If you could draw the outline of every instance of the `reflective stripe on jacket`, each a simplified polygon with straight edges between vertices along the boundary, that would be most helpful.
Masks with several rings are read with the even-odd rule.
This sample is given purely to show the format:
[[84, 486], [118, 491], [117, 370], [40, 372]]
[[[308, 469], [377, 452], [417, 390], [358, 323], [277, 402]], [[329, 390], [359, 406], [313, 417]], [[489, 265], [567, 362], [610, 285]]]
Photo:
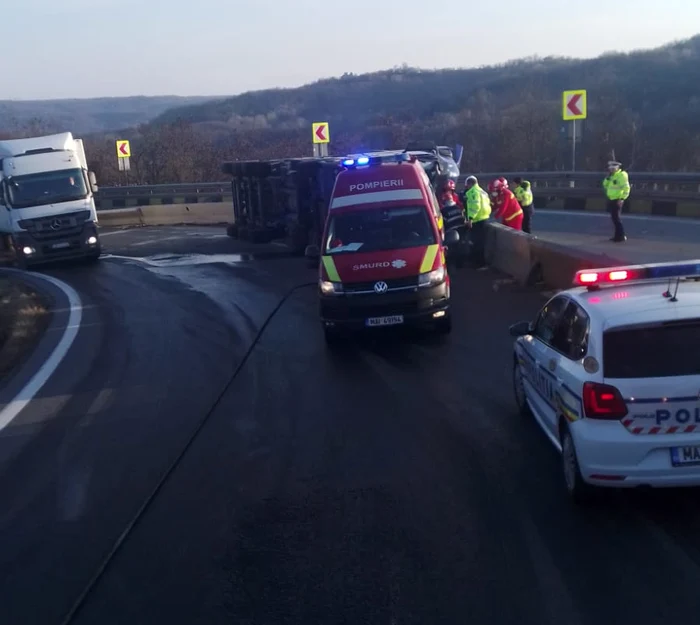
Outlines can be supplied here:
[[478, 222], [487, 219], [491, 214], [491, 204], [488, 194], [477, 184], [468, 189], [465, 194], [465, 208], [468, 219], [474, 222]]
[[618, 170], [603, 180], [603, 184], [608, 200], [612, 201], [625, 200], [629, 197], [631, 189], [627, 172], [622, 170]]
[[521, 207], [513, 192], [509, 190], [505, 190], [499, 203], [497, 211], [495, 215], [497, 219], [503, 219], [504, 223], [510, 221], [519, 215], [524, 214]]
[[515, 196], [522, 207], [528, 207], [532, 205], [534, 201], [533, 194], [531, 188], [531, 183], [528, 181], [524, 181], [514, 189]]

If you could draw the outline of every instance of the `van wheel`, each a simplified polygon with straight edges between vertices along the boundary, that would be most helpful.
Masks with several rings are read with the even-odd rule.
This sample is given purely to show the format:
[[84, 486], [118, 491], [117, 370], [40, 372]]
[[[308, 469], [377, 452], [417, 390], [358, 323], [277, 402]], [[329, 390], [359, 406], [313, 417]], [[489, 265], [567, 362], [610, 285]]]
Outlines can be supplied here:
[[597, 491], [594, 487], [584, 481], [580, 469], [573, 439], [567, 426], [563, 426], [561, 439], [562, 447], [562, 468], [567, 491], [573, 502], [577, 504], [586, 504], [592, 501]]
[[324, 327], [324, 338], [327, 345], [331, 346], [335, 346], [343, 342], [343, 333], [339, 330], [335, 328], [328, 327]]
[[447, 314], [446, 316], [436, 321], [435, 325], [435, 329], [438, 334], [443, 335], [447, 335], [451, 333], [452, 329], [452, 322], [451, 315]]

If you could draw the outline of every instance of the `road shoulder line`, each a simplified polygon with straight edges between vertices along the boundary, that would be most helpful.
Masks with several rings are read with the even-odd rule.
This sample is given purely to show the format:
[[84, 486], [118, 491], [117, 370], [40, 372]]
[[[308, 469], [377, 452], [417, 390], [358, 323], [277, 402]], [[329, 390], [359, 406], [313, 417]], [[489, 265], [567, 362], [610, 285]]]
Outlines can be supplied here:
[[0, 394], [0, 432], [9, 425], [32, 400], [51, 377], [65, 357], [79, 332], [83, 313], [83, 305], [78, 293], [66, 283], [50, 276], [11, 269], [2, 270], [17, 275], [37, 289], [49, 296], [52, 302], [52, 318], [49, 325], [30, 358], [24, 364], [14, 375], [7, 387]]

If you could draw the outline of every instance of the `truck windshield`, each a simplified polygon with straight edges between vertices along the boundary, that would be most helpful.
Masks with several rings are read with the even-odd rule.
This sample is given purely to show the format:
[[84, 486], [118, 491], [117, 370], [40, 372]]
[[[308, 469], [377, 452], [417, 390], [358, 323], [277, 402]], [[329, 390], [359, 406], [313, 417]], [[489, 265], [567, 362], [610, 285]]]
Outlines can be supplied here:
[[82, 169], [68, 169], [63, 170], [16, 176], [7, 178], [6, 185], [10, 207], [16, 209], [71, 201], [86, 198], [88, 193]]
[[336, 254], [358, 252], [368, 252], [426, 246], [437, 243], [425, 206], [414, 207], [363, 209], [331, 215], [325, 246], [325, 254]]

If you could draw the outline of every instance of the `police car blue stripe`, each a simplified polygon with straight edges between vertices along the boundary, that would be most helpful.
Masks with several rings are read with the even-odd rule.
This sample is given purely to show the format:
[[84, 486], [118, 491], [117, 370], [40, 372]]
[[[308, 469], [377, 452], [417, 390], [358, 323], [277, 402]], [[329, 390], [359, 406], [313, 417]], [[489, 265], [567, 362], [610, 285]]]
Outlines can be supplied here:
[[579, 411], [573, 407], [567, 402], [564, 399], [560, 394], [559, 398], [564, 407], [577, 417], [580, 416]]
[[535, 362], [535, 358], [524, 348], [522, 348], [523, 355], [527, 356], [533, 363]]
[[577, 400], [581, 403], [581, 397], [571, 389], [571, 388], [564, 384], [562, 384], [562, 388], [565, 390]]

